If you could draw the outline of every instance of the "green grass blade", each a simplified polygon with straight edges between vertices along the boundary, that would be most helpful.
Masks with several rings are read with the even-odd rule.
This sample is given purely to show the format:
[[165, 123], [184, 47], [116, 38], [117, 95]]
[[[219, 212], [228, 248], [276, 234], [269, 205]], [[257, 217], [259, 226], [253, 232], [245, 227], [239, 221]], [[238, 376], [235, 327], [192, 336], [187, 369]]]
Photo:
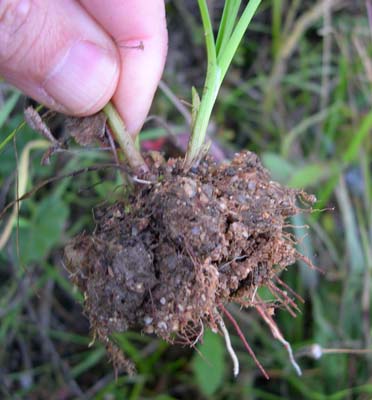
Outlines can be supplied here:
[[[24, 121], [18, 125], [0, 144], [0, 155], [1, 153], [5, 147], [14, 137], [26, 124], [26, 122]], [[43, 105], [39, 105], [36, 107], [36, 111], [39, 112], [43, 107]], [[1, 124], [0, 126], [1, 128]]]
[[348, 164], [356, 159], [358, 155], [359, 150], [362, 145], [364, 140], [371, 131], [372, 127], [372, 111], [370, 111], [363, 119], [359, 127], [354, 135], [351, 134], [352, 139], [347, 149], [344, 153], [342, 158], [345, 163]]
[[[342, 160], [345, 165], [343, 166], [345, 167], [357, 159], [361, 147], [364, 141], [368, 136], [372, 128], [372, 110], [363, 118], [361, 122], [354, 135], [350, 135], [352, 138], [349, 144], [346, 149], [342, 155]], [[318, 199], [318, 205], [320, 208], [325, 206], [329, 200], [338, 182], [339, 176], [342, 170], [341, 166], [338, 171], [335, 169], [333, 177], [324, 186], [321, 194]]]
[[[366, 384], [359, 386], [345, 389], [333, 394], [328, 397], [328, 400], [342, 400], [347, 398], [351, 398], [351, 395], [356, 394], [366, 394], [371, 395], [372, 393], [372, 385], [370, 384]], [[367, 396], [370, 398], [372, 397]]]
[[[20, 96], [20, 92], [15, 92], [6, 102], [0, 111], [0, 129], [4, 124], [13, 110]], [[23, 127], [25, 123], [23, 122], [20, 126], [13, 130], [0, 144], [0, 153], [4, 147], [11, 141], [17, 132], [17, 131]]]
[[229, 40], [222, 52], [220, 52], [217, 62], [221, 70], [221, 74], [220, 78], [221, 83], [230, 65], [232, 60], [245, 33], [249, 25], [261, 2], [261, 0], [250, 0], [246, 7]]
[[10, 98], [6, 101], [3, 107], [1, 108], [0, 113], [0, 128], [2, 127], [8, 118], [10, 114], [13, 110], [21, 94], [17, 91], [12, 94]]
[[273, 0], [272, 3], [272, 47], [273, 57], [275, 58], [278, 53], [280, 47], [281, 37], [281, 24], [283, 5], [283, 1], [281, 0]]
[[350, 261], [350, 270], [356, 272], [362, 272], [364, 265], [364, 257], [360, 242], [360, 238], [358, 230], [358, 226], [354, 212], [354, 208], [343, 176], [342, 175], [335, 192], [338, 202], [342, 220], [344, 225], [346, 244]]
[[88, 352], [88, 353], [82, 360], [79, 364], [72, 368], [71, 372], [73, 377], [76, 378], [99, 363], [101, 359], [105, 356], [106, 353], [105, 348], [101, 346], [97, 348]]
[[24, 122], [22, 122], [19, 126], [12, 131], [0, 144], [0, 152], [4, 149], [7, 144], [12, 140], [19, 130], [23, 128], [24, 127], [26, 123]]
[[241, 3], [241, 0], [226, 0], [222, 15], [221, 21], [217, 37], [216, 44], [216, 48], [217, 58], [220, 53], [225, 47], [227, 43], [230, 38], [234, 28]]
[[301, 135], [306, 133], [311, 127], [320, 123], [327, 119], [331, 115], [340, 111], [340, 104], [336, 103], [335, 104], [327, 108], [304, 119], [297, 125], [284, 137], [282, 145], [282, 154], [284, 158], [288, 158], [290, 153], [291, 147], [295, 140]]
[[212, 25], [207, 4], [206, 0], [198, 0], [198, 3], [201, 15], [204, 30], [205, 34], [205, 40], [207, 52], [208, 62], [208, 69], [211, 64], [216, 64], [216, 49]]

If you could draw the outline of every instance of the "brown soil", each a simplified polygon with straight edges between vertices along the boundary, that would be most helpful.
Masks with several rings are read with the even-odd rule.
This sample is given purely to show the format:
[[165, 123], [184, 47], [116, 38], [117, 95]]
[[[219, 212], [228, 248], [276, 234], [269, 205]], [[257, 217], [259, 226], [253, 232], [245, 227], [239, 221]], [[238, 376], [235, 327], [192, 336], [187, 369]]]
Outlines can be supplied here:
[[301, 211], [296, 203], [299, 197], [310, 205], [314, 199], [302, 192], [286, 188], [272, 181], [255, 154], [248, 152], [238, 153], [229, 164], [217, 165], [207, 157], [197, 168], [185, 172], [181, 160], [172, 159], [166, 162], [158, 158], [148, 157], [150, 171], [136, 179], [133, 192], [128, 199], [102, 210], [93, 234], [83, 234], [75, 238], [65, 249], [66, 263], [73, 281], [84, 294], [86, 312], [94, 334], [107, 343], [114, 358], [119, 357], [108, 338], [112, 333], [130, 329], [158, 335], [168, 341], [193, 345], [200, 337], [206, 325], [217, 331], [223, 303], [234, 302], [247, 306], [254, 306], [254, 294], [257, 287], [264, 285], [269, 286], [277, 274], [300, 257], [289, 234], [283, 230], [287, 218]]

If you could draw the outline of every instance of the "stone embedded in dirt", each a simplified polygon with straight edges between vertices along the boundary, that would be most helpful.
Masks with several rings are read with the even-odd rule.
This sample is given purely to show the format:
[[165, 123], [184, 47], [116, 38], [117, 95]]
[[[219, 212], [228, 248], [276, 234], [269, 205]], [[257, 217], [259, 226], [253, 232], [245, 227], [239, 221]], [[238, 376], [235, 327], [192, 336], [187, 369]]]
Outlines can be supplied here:
[[289, 234], [283, 230], [287, 218], [302, 211], [296, 204], [299, 197], [310, 205], [315, 200], [303, 192], [286, 188], [272, 181], [255, 154], [241, 151], [229, 164], [217, 165], [208, 157], [195, 168], [185, 172], [182, 159], [171, 159], [166, 162], [148, 158], [150, 172], [140, 177], [130, 197], [101, 211], [94, 234], [83, 234], [75, 238], [65, 249], [66, 262], [72, 280], [84, 294], [84, 306], [94, 334], [107, 343], [110, 334], [130, 329], [158, 335], [168, 341], [192, 345], [198, 340], [206, 325], [217, 331], [221, 311], [218, 306], [233, 301], [244, 306], [254, 306], [254, 294], [258, 286], [268, 285], [277, 274], [300, 257]]

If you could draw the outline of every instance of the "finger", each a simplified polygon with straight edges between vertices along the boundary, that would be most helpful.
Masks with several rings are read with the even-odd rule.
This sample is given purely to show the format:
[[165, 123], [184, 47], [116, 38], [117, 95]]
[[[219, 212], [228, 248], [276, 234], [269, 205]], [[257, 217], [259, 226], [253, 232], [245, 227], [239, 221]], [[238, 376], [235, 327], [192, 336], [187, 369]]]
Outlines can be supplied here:
[[106, 104], [114, 93], [119, 78], [119, 56], [115, 45], [112, 40], [87, 13], [79, 3], [73, 0], [56, 1], [42, 0], [2, 0], [0, 4], [0, 75], [30, 96], [53, 109], [70, 114], [79, 115], [86, 115], [96, 112]]
[[121, 58], [121, 68], [119, 84], [113, 98], [115, 105], [123, 118], [130, 133], [135, 134], [139, 132], [148, 113], [156, 89], [164, 67], [167, 50], [167, 35], [164, 0], [110, 0], [103, 2], [99, 0], [80, 0], [84, 6], [114, 39], [118, 46]]

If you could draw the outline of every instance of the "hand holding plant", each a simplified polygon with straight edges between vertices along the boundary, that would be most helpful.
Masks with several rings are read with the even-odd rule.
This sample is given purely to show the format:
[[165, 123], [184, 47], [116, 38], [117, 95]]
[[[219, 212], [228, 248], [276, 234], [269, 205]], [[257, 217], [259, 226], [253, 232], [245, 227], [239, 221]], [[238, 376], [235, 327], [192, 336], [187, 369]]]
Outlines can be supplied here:
[[57, 1], [5, 0], [0, 4], [0, 75], [31, 97], [50, 108], [69, 115], [83, 116], [92, 114], [100, 110], [111, 98], [124, 121], [129, 132], [133, 135], [139, 132], [149, 110], [153, 96], [162, 72], [167, 51], [167, 34], [164, 5], [164, 0], [130, 0], [126, 1], [74, 0]]
[[94, 335], [104, 343], [116, 366], [133, 370], [111, 338], [114, 333], [134, 329], [155, 334], [172, 343], [180, 343], [194, 346], [203, 336], [205, 326], [224, 335], [227, 348], [234, 363], [234, 375], [239, 373], [239, 364], [232, 347], [223, 317], [232, 322], [244, 344], [264, 375], [268, 377], [233, 317], [225, 307], [226, 303], [233, 302], [245, 307], [254, 307], [270, 327], [274, 337], [284, 344], [298, 373], [299, 369], [293, 358], [289, 344], [283, 338], [272, 317], [272, 309], [260, 299], [259, 288], [265, 286], [292, 315], [299, 309], [287, 292], [287, 286], [277, 277], [280, 272], [298, 259], [306, 260], [296, 249], [290, 236], [283, 230], [287, 218], [301, 212], [295, 201], [298, 197], [311, 205], [313, 198], [298, 190], [287, 189], [272, 181], [255, 154], [241, 151], [229, 164], [217, 165], [206, 155], [204, 142], [211, 113], [224, 77], [242, 38], [261, 0], [250, 0], [238, 18], [241, 1], [226, 0], [216, 40], [205, 0], [198, 0], [205, 34], [208, 59], [207, 74], [201, 100], [195, 89], [192, 90], [192, 131], [185, 159], [164, 160], [160, 155], [151, 154], [143, 158], [134, 144], [131, 125], [129, 131], [112, 103], [108, 103], [104, 108], [110, 130], [130, 167], [126, 180], [132, 183], [119, 201], [104, 207], [96, 217], [96, 227], [93, 234], [82, 233], [65, 247], [65, 260], [71, 279], [84, 294], [84, 307]]
[[275, 338], [283, 343], [297, 372], [301, 372], [293, 357], [290, 345], [284, 339], [271, 316], [273, 310], [264, 304], [257, 292], [260, 287], [266, 286], [292, 315], [299, 309], [288, 293], [285, 285], [277, 275], [290, 264], [301, 258], [289, 236], [283, 230], [286, 218], [301, 212], [296, 203], [297, 196], [311, 204], [314, 200], [303, 192], [285, 188], [272, 181], [254, 153], [244, 152], [236, 155], [230, 164], [218, 166], [203, 152], [205, 136], [212, 109], [224, 76], [242, 37], [260, 1], [250, 0], [237, 23], [240, 1], [226, 1], [216, 42], [205, 0], [198, 0], [207, 41], [208, 69], [202, 99], [193, 88], [193, 115], [191, 136], [185, 160], [178, 159], [166, 161], [152, 155], [142, 159], [112, 106], [107, 104], [105, 111], [112, 131], [135, 174], [132, 178], [135, 184], [129, 197], [106, 208], [99, 220], [94, 235], [81, 234], [65, 248], [66, 264], [73, 281], [84, 294], [85, 306], [94, 334], [106, 344], [112, 359], [128, 369], [128, 363], [123, 361], [120, 351], [110, 340], [112, 333], [133, 329], [155, 334], [172, 343], [180, 343], [193, 346], [203, 337], [205, 326], [216, 332], [220, 331], [225, 337], [226, 345], [234, 363], [234, 375], [239, 374], [239, 365], [223, 320], [224, 316], [232, 322], [245, 346], [264, 375], [268, 376], [253, 352], [236, 322], [224, 305], [232, 301], [242, 306], [255, 308], [269, 326]]

